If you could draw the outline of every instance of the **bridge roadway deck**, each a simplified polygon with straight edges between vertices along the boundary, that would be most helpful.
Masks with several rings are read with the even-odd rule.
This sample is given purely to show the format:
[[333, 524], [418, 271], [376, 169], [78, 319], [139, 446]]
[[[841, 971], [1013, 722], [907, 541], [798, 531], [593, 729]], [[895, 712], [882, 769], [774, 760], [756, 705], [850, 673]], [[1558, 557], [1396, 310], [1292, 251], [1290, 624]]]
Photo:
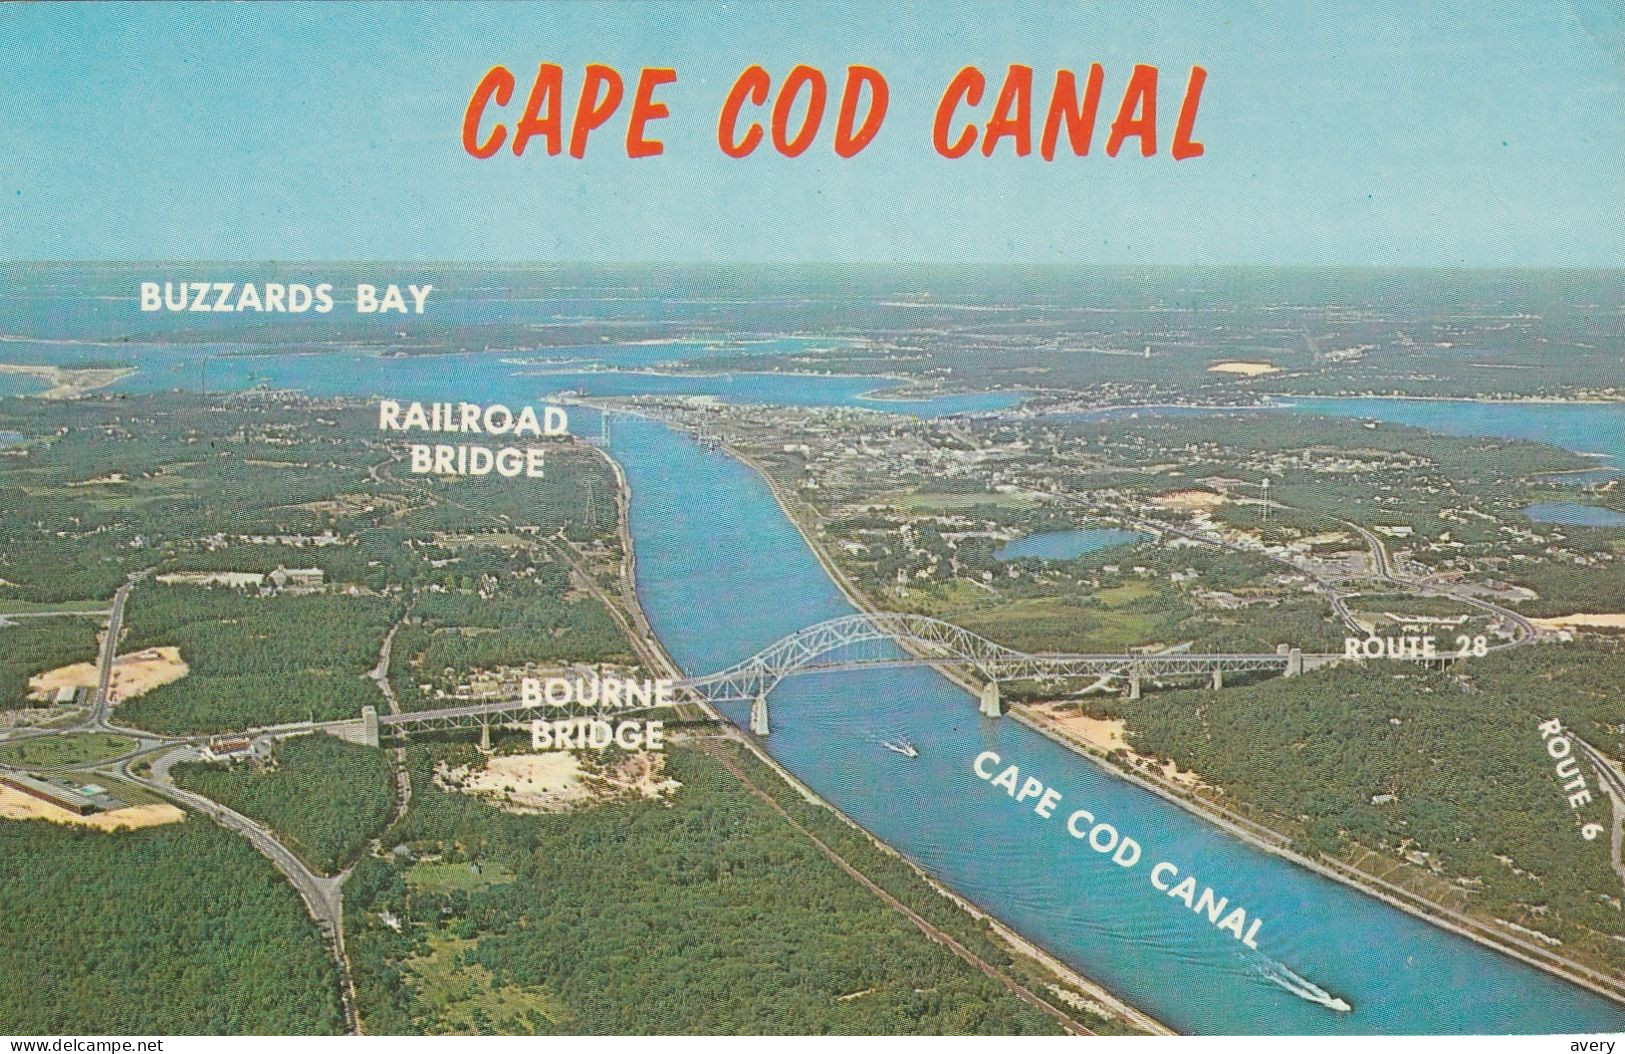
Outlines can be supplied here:
[[[1006, 681], [1103, 677], [1123, 680], [1136, 699], [1144, 681], [1209, 676], [1217, 689], [1226, 673], [1276, 672], [1289, 677], [1344, 659], [1340, 654], [1307, 654], [1283, 644], [1275, 652], [1203, 654], [1186, 652], [1087, 654], [1027, 653], [1002, 645], [951, 623], [926, 615], [880, 612], [860, 612], [829, 619], [795, 631], [733, 666], [707, 675], [682, 679], [673, 685], [683, 697], [708, 703], [749, 702], [753, 705], [752, 729], [767, 733], [766, 696], [785, 678], [804, 674], [908, 666], [949, 667], [972, 671], [984, 681], [982, 712], [996, 717], [1000, 712], [998, 685]], [[512, 699], [413, 712], [365, 715], [361, 732], [370, 742], [386, 729], [470, 728], [531, 713], [557, 712], [558, 708], [538, 700]], [[644, 705], [613, 708], [617, 713], [632, 713], [657, 707]], [[1409, 658], [1432, 661], [1420, 654]]]
[[[1286, 671], [1289, 656], [1270, 653], [1253, 655], [1239, 654], [1143, 656], [1117, 654], [1107, 655], [1025, 656], [1035, 669], [1027, 671], [997, 671], [996, 676], [1007, 681], [1042, 677], [1141, 676], [1147, 679], [1209, 675], [1215, 670], [1238, 672]], [[978, 666], [961, 656], [902, 656], [868, 661], [805, 664], [771, 678], [772, 684], [762, 685], [735, 678], [733, 671], [679, 680], [673, 688], [711, 702], [753, 702], [761, 688], [770, 688], [784, 677], [818, 673], [918, 666]], [[451, 707], [377, 715], [379, 731], [392, 728], [468, 728], [493, 719], [509, 719], [528, 713], [558, 713], [557, 707], [513, 699]], [[1306, 670], [1344, 659], [1340, 654], [1303, 654], [1302, 665]], [[639, 706], [614, 711], [628, 714], [656, 708]]]

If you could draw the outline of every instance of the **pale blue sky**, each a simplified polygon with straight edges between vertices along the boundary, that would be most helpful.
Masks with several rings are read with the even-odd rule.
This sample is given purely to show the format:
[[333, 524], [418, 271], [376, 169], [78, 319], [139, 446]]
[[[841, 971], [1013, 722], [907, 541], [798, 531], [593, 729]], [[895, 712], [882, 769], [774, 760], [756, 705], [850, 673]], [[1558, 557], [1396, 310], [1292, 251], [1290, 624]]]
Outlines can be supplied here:
[[[0, 5], [0, 258], [1074, 262], [1078, 263], [1625, 266], [1625, 18], [1612, 0], [1375, 3], [1292, 1], [1174, 3], [1073, 0], [1069, 3], [775, 4], [563, 3], [535, 6]], [[532, 151], [476, 162], [458, 144], [463, 108], [481, 74], [501, 62], [527, 83], [542, 60], [564, 64], [572, 103], [584, 63], [675, 66], [680, 80], [660, 91], [673, 116], [655, 126], [665, 156], [629, 161], [619, 147], [625, 124], [614, 120], [583, 162]], [[1084, 159], [940, 158], [930, 149], [930, 118], [944, 85], [966, 63], [1000, 74], [1011, 61], [1032, 65], [1045, 89], [1059, 66], [1084, 70], [1098, 60], [1108, 73], [1094, 155]], [[892, 109], [876, 142], [852, 161], [835, 159], [825, 138], [800, 158], [725, 159], [715, 145], [716, 114], [728, 84], [755, 61], [779, 76], [800, 61], [835, 72], [856, 61], [880, 67], [891, 85]], [[1099, 157], [1104, 129], [1134, 62], [1163, 68], [1161, 154]], [[1207, 156], [1175, 164], [1166, 153], [1180, 90], [1193, 62], [1209, 70], [1198, 132]]]

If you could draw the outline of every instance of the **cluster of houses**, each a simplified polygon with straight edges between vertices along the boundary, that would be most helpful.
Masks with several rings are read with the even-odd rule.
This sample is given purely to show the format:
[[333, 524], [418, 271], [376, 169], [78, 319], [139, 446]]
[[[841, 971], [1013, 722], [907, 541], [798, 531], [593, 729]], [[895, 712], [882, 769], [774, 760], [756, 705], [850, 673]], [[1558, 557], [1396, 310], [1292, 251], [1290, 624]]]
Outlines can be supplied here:
[[270, 755], [270, 740], [266, 737], [253, 738], [245, 736], [222, 736], [209, 739], [199, 750], [200, 755], [206, 762], [232, 764], [240, 762], [263, 763]]
[[166, 584], [185, 584], [209, 586], [222, 586], [236, 589], [298, 593], [318, 592], [325, 587], [325, 572], [319, 568], [287, 568], [280, 565], [268, 574], [245, 572], [174, 572], [157, 576], [157, 581]]
[[231, 543], [273, 545], [278, 545], [298, 548], [309, 547], [326, 547], [346, 544], [346, 539], [342, 538], [330, 531], [325, 531], [320, 534], [240, 534], [229, 537], [223, 533], [217, 533], [204, 539], [205, 546], [212, 551], [224, 548]]

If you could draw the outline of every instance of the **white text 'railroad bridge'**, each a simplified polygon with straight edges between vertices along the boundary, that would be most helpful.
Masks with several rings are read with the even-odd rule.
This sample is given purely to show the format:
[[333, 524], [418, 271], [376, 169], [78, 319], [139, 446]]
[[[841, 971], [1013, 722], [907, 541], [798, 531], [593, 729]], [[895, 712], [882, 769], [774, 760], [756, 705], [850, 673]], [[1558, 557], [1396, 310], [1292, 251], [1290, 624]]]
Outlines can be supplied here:
[[[1097, 654], [1027, 653], [1003, 646], [948, 622], [928, 616], [887, 613], [859, 613], [826, 620], [790, 634], [740, 663], [708, 675], [676, 681], [679, 696], [712, 704], [750, 702], [750, 729], [759, 736], [769, 733], [768, 696], [783, 679], [800, 674], [913, 666], [953, 668], [973, 673], [980, 682], [980, 713], [993, 718], [1002, 715], [1000, 682], [1097, 678], [1108, 684], [1126, 684], [1130, 698], [1139, 698], [1144, 681], [1199, 679], [1221, 689], [1226, 674], [1274, 673], [1289, 677], [1342, 658], [1336, 655], [1310, 654], [1282, 644], [1275, 652], [1256, 654], [1204, 654], [1181, 652]], [[558, 715], [553, 706], [511, 700], [382, 715], [369, 706], [354, 731], [354, 738], [376, 745], [380, 735], [435, 730], [479, 728], [487, 736], [490, 725]]]

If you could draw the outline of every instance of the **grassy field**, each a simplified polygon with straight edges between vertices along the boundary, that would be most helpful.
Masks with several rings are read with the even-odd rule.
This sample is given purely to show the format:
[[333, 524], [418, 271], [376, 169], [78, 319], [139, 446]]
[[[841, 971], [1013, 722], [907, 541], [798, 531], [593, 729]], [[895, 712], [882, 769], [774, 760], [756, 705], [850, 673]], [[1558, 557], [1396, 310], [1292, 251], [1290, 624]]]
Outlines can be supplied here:
[[456, 890], [467, 891], [500, 884], [514, 880], [514, 873], [501, 865], [494, 863], [479, 865], [469, 862], [423, 861], [414, 864], [405, 872], [404, 878], [409, 888], [415, 891], [434, 893], [443, 893]]
[[572, 1018], [567, 1006], [541, 988], [495, 983], [491, 970], [465, 954], [478, 944], [474, 939], [432, 937], [427, 940], [428, 951], [406, 960], [406, 973], [418, 1002], [432, 1017], [431, 1032], [443, 1034], [529, 1034], [567, 1025]]
[[49, 768], [82, 764], [119, 756], [134, 748], [136, 740], [123, 736], [101, 733], [78, 733], [69, 735], [36, 737], [6, 744], [0, 747], [0, 764], [21, 768]]
[[0, 598], [0, 616], [16, 614], [31, 614], [45, 612], [69, 612], [77, 614], [96, 615], [104, 614], [109, 608], [109, 602], [104, 599], [93, 599], [53, 603], [40, 603]]

